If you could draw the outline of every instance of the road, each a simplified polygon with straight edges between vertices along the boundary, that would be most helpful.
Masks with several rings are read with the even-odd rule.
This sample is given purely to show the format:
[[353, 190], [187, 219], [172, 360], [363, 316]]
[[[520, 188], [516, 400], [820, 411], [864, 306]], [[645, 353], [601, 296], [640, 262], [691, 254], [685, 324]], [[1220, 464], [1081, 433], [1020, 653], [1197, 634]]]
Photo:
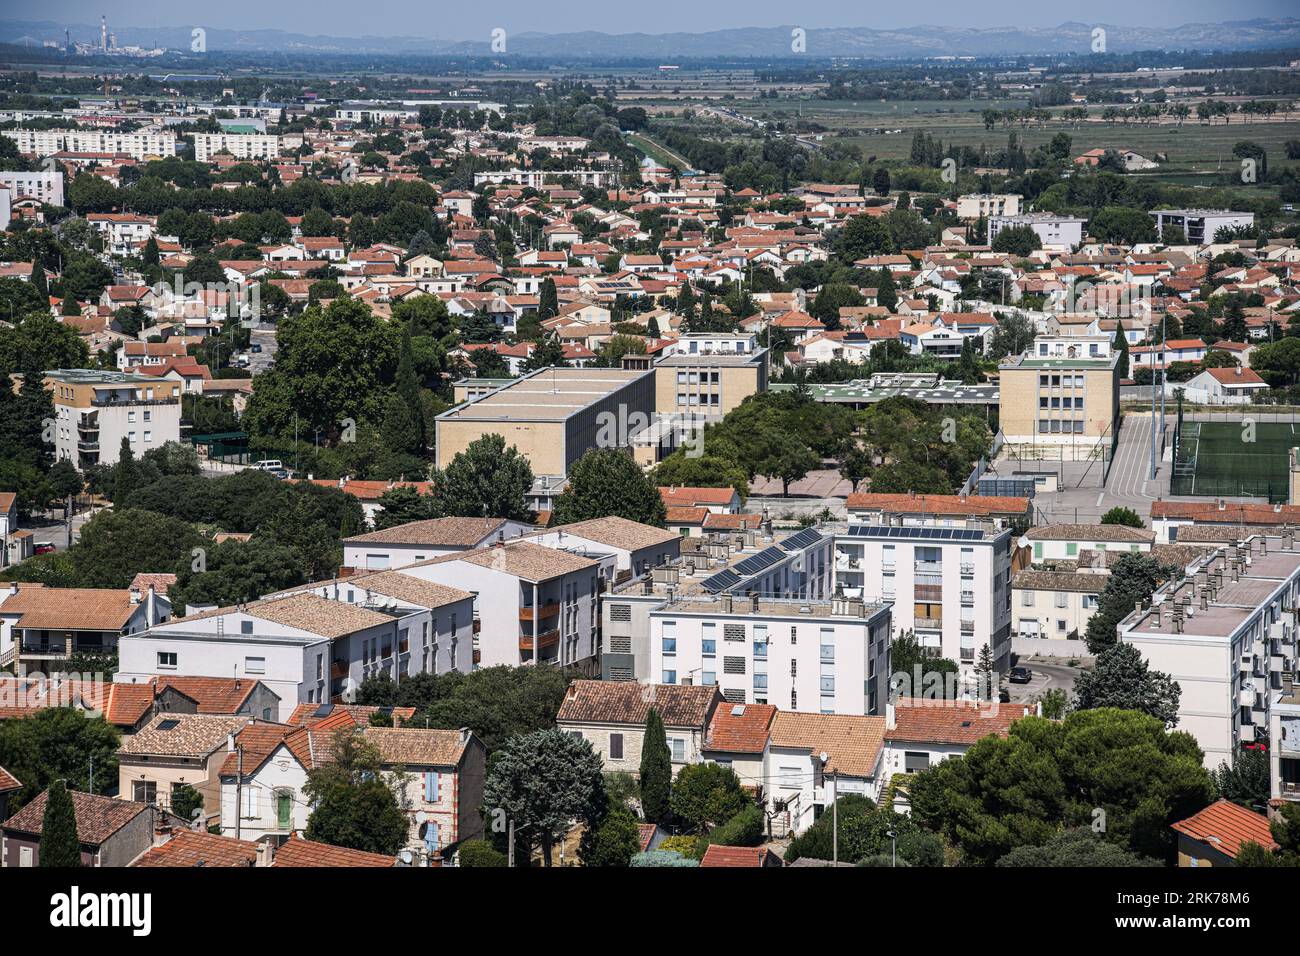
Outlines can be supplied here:
[[1041, 696], [1045, 692], [1052, 689], [1063, 689], [1068, 694], [1072, 694], [1075, 681], [1081, 670], [1061, 663], [1045, 661], [1030, 657], [1020, 658], [1018, 663], [1031, 669], [1034, 675], [1028, 684], [1012, 684], [1003, 679], [1003, 686], [1009, 691], [1012, 703], [1026, 703]]

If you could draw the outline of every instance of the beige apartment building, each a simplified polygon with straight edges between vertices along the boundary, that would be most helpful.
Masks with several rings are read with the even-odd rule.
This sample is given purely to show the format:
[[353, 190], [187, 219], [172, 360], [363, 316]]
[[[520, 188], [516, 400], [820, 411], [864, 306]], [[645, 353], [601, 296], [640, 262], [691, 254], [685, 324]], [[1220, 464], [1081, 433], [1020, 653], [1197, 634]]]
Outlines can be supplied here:
[[654, 411], [654, 373], [646, 370], [559, 367], [542, 369], [468, 401], [436, 417], [436, 465], [443, 470], [454, 457], [483, 435], [498, 434], [528, 458], [535, 476], [553, 490], [561, 486], [571, 465], [586, 452], [598, 447], [627, 447], [632, 436], [650, 425]]
[[1095, 457], [1114, 437], [1119, 415], [1119, 353], [1112, 352], [1108, 336], [1043, 336], [1036, 337], [1033, 347], [1021, 355], [1006, 359], [1000, 366], [1000, 424], [1008, 444], [1038, 448], [1072, 461]]
[[750, 395], [766, 390], [768, 383], [768, 350], [764, 348], [748, 352], [680, 352], [665, 356], [655, 363], [655, 410], [661, 415], [691, 416], [714, 420], [720, 419], [743, 402]]
[[75, 369], [46, 371], [44, 383], [52, 392], [55, 411], [55, 443], [57, 460], [70, 460], [80, 471], [96, 463], [110, 465], [117, 463], [123, 437], [127, 439], [136, 458], [168, 441], [179, 441], [180, 435], [182, 382], [114, 371]]
[[1020, 654], [1053, 653], [1051, 645], [1042, 642], [1056, 641], [1063, 642], [1054, 653], [1064, 656], [1082, 655], [1088, 653], [1082, 641], [1089, 620], [1096, 611], [1100, 595], [1108, 580], [1109, 575], [1097, 573], [1035, 570], [1020, 570], [1012, 578], [1012, 612], [1014, 620], [1013, 648]]
[[957, 215], [961, 220], [975, 220], [992, 216], [1015, 216], [1020, 214], [1020, 204], [1022, 196], [1018, 194], [968, 194], [959, 197]]

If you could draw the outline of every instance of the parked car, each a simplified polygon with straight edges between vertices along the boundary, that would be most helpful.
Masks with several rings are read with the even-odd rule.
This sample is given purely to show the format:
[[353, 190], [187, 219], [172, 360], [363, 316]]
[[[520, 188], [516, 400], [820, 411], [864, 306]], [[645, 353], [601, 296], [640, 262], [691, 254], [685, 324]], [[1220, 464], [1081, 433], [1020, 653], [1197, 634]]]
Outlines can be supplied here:
[[1016, 666], [1010, 669], [1008, 679], [1011, 683], [1024, 684], [1030, 683], [1034, 674], [1030, 668], [1023, 666]]
[[262, 353], [262, 346], [256, 343], [250, 344], [250, 351], [253, 353]]
[[271, 459], [269, 460], [261, 460], [254, 463], [251, 467], [256, 470], [273, 471], [284, 469], [282, 461], [277, 459]]
[[54, 543], [47, 541], [40, 541], [34, 543], [34, 553], [38, 555], [54, 552], [56, 549]]

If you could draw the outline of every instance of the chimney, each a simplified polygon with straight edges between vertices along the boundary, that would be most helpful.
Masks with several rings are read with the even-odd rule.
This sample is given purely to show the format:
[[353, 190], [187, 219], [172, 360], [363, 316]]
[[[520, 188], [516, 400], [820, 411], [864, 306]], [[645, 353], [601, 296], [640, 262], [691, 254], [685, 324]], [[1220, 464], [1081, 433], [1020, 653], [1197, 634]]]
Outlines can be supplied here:
[[891, 701], [886, 703], [886, 726], [888, 730], [892, 730], [896, 728], [897, 724], [896, 719], [896, 708], [894, 703]]
[[753, 593], [751, 596], [751, 609], [753, 613], [757, 613], [759, 610], [759, 603], [760, 599], [758, 593]]
[[236, 748], [235, 741], [235, 735], [232, 733], [228, 734], [227, 743], [227, 753], [234, 753]]
[[260, 841], [257, 845], [256, 867], [268, 867], [272, 866], [274, 859], [274, 849], [273, 844], [269, 841]]
[[136, 587], [129, 590], [129, 604], [135, 605], [140, 603], [141, 596], [139, 591]]
[[466, 727], [459, 728], [461, 743], [463, 745], [467, 745], [472, 736], [472, 731]]
[[570, 683], [567, 689], [566, 694], [569, 701], [576, 700], [577, 694], [576, 681]]

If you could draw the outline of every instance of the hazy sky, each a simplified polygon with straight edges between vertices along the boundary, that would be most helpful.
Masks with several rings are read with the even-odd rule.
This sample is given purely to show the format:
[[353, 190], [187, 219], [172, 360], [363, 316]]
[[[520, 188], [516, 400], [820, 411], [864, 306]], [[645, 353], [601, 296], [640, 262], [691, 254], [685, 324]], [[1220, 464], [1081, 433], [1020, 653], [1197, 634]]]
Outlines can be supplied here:
[[856, 26], [891, 28], [924, 25], [972, 27], [1009, 25], [1043, 27], [1069, 21], [1154, 26], [1296, 15], [1295, 0], [1092, 0], [1088, 3], [1032, 4], [1019, 0], [933, 0], [925, 4], [868, 3], [833, 0], [795, 3], [790, 0], [748, 0], [726, 4], [696, 0], [659, 0], [653, 3], [613, 3], [608, 0], [494, 0], [477, 3], [451, 3], [422, 0], [310, 0], [298, 3], [269, 3], [264, 0], [44, 0], [34, 5], [5, 4], [4, 18], [94, 24], [102, 13], [121, 26], [198, 26], [234, 29], [276, 28], [307, 34], [433, 37], [441, 39], [484, 39], [495, 26], [511, 32], [566, 32], [590, 29], [613, 33], [703, 32], [734, 27], [791, 25], [805, 27]]

